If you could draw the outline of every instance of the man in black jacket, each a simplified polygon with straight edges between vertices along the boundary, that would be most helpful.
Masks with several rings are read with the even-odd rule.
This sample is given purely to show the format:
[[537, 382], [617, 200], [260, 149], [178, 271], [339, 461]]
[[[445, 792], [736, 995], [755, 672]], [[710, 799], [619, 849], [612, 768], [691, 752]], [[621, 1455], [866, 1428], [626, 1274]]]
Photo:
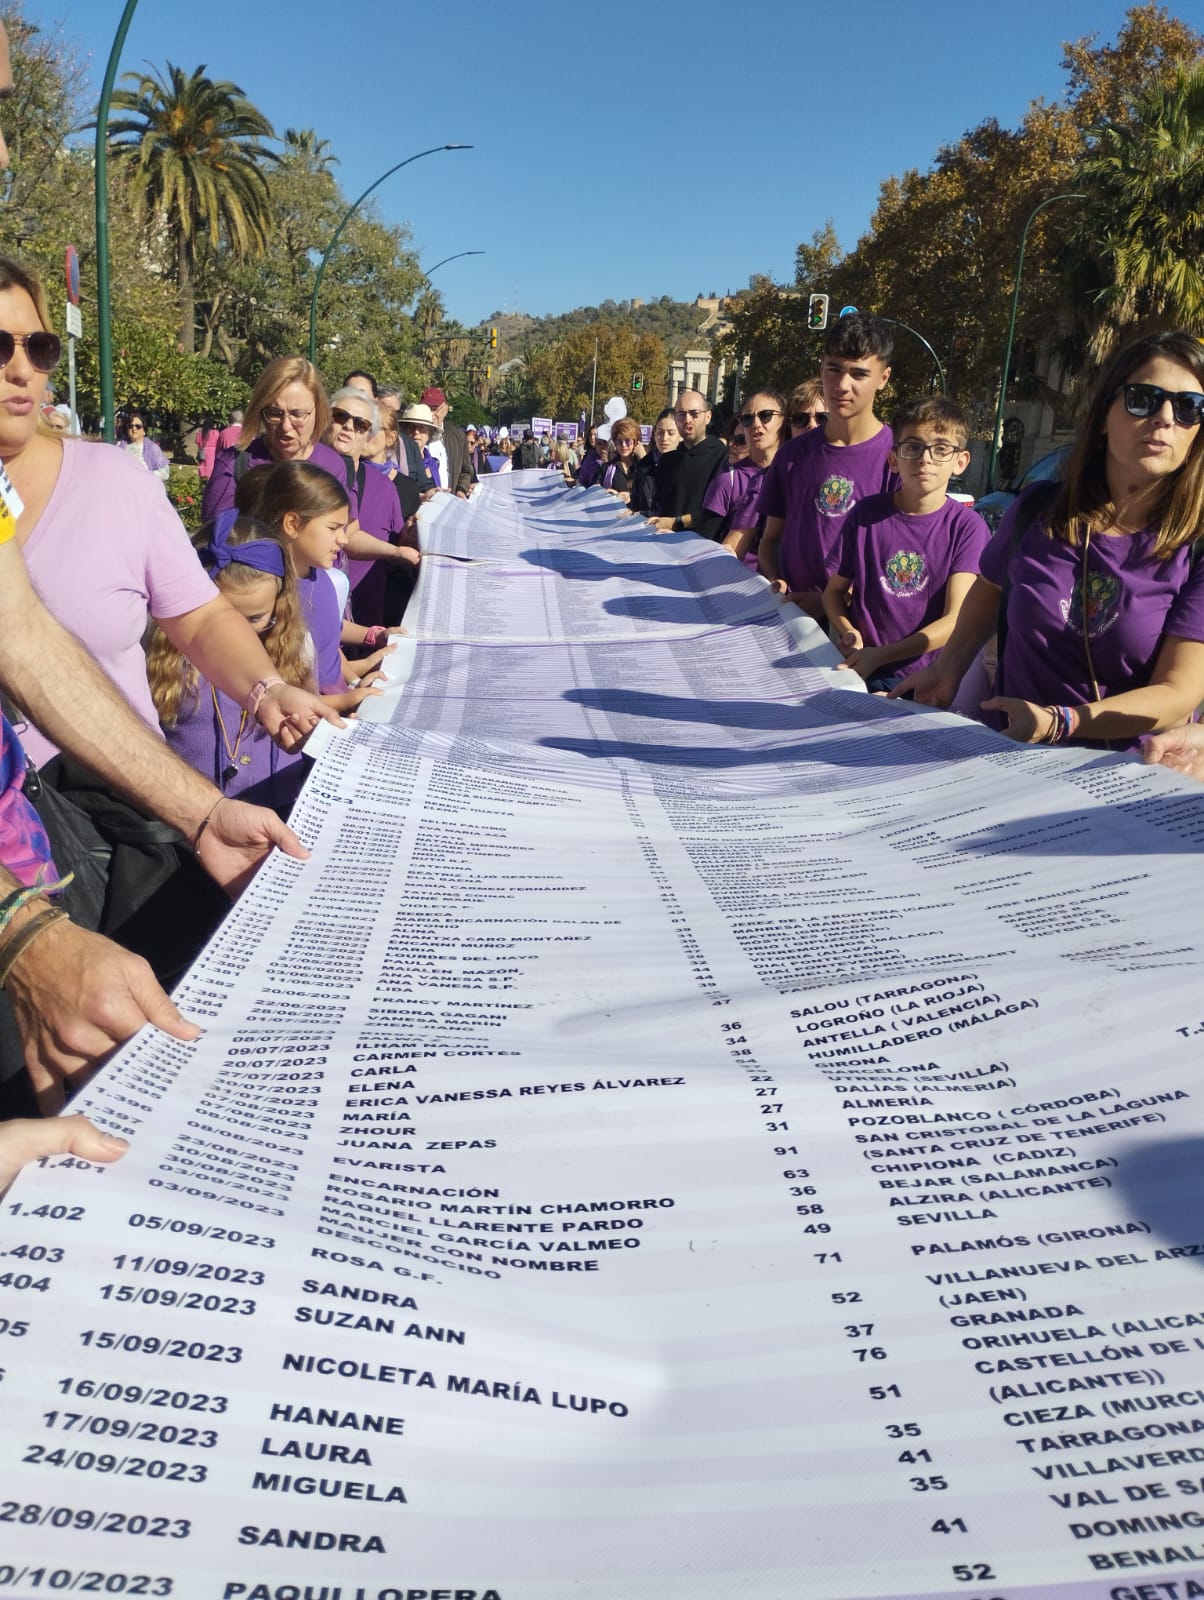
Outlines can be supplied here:
[[696, 390], [684, 390], [678, 397], [675, 408], [675, 419], [683, 440], [678, 448], [663, 455], [656, 466], [656, 503], [662, 514], [651, 520], [660, 532], [682, 531], [696, 526], [709, 485], [727, 459], [727, 447], [721, 439], [708, 437], [706, 430], [712, 414], [704, 396]]

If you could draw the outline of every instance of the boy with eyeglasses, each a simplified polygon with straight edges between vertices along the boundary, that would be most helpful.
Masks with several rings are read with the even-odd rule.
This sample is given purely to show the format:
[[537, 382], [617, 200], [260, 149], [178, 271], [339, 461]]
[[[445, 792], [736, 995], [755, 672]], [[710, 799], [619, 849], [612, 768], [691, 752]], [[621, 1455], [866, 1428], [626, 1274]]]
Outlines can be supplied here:
[[898, 489], [860, 499], [843, 524], [837, 568], [826, 585], [823, 602], [832, 638], [844, 658], [844, 667], [858, 672], [872, 692], [889, 692], [906, 674], [932, 662], [952, 632], [962, 604], [979, 571], [979, 562], [990, 535], [984, 519], [972, 508], [947, 496], [949, 480], [967, 468], [969, 425], [963, 409], [942, 395], [905, 403], [892, 420], [891, 466], [899, 475]]
[[826, 334], [821, 373], [827, 417], [824, 424], [789, 441], [779, 451], [765, 478], [758, 510], [766, 520], [759, 552], [759, 570], [780, 594], [817, 619], [823, 619], [823, 591], [836, 564], [843, 521], [860, 498], [892, 489], [896, 485], [890, 465], [891, 435], [874, 412], [874, 401], [889, 379], [893, 341], [888, 325], [870, 314], [858, 313], [839, 319]]

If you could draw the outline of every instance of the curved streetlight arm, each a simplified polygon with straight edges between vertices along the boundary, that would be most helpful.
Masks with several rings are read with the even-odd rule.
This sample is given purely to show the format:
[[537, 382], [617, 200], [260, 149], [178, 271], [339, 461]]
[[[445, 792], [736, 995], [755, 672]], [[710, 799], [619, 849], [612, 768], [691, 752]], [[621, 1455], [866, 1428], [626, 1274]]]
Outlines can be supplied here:
[[443, 258], [423, 273], [424, 278], [428, 280], [434, 272], [447, 263], [468, 256], [478, 256], [487, 252], [481, 250], [466, 250]]
[[935, 351], [926, 338], [913, 328], [897, 319], [880, 315], [879, 320], [902, 329], [916, 338], [929, 354], [935, 366], [939, 385], [939, 392], [943, 394], [947, 391], [946, 379], [943, 367]]
[[444, 144], [417, 153], [391, 167], [369, 186], [347, 209], [336, 227], [319, 263], [311, 296], [309, 332], [309, 359], [312, 364], [316, 357], [316, 330], [318, 297], [328, 261], [345, 228], [364, 201], [384, 182], [395, 173], [415, 161], [438, 152], [474, 148], [466, 144]]
[[988, 493], [994, 488], [994, 476], [1001, 440], [1006, 389], [1014, 338], [1028, 230], [1039, 213], [1048, 206], [1062, 200], [1084, 200], [1089, 197], [1084, 194], [1067, 192], [1048, 197], [1033, 208], [1026, 221], [1022, 233], [1017, 263], [1005, 350], [1000, 377], [997, 408], [983, 493]]
[[107, 164], [107, 133], [110, 104], [116, 73], [125, 40], [138, 0], [127, 0], [110, 52], [97, 109], [95, 143], [95, 205], [97, 260], [97, 328], [102, 426], [105, 440], [111, 443], [115, 440], [115, 428], [112, 347], [112, 319], [109, 258]]

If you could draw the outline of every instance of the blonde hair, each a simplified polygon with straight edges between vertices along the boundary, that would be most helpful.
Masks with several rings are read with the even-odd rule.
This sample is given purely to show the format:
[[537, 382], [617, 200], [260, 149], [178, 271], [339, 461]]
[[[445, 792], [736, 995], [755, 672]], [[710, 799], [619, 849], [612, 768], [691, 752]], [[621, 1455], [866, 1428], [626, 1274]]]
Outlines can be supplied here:
[[[304, 620], [292, 567], [283, 543], [262, 521], [240, 514], [226, 539], [232, 551], [241, 545], [261, 541], [280, 545], [284, 570], [282, 577], [234, 560], [226, 567], [212, 574], [220, 591], [246, 589], [265, 577], [273, 578], [277, 586], [273, 623], [260, 638], [279, 675], [290, 684], [313, 691], [313, 646]], [[155, 625], [147, 650], [147, 678], [161, 726], [174, 727], [182, 714], [200, 702], [200, 676], [196, 668]], [[208, 526], [193, 538], [199, 552], [207, 547], [212, 537]]]
[[308, 389], [314, 402], [313, 440], [322, 440], [330, 425], [330, 405], [316, 368], [305, 358], [298, 356], [283, 356], [272, 360], [263, 370], [247, 404], [245, 420], [237, 443], [237, 449], [246, 450], [263, 431], [262, 411], [282, 389], [294, 382], [300, 382]]

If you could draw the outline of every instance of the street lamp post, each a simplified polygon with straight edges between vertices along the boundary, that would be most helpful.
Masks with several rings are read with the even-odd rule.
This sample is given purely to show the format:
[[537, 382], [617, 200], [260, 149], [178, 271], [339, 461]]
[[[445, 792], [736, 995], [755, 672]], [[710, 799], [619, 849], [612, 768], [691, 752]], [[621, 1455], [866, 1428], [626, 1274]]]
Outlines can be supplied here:
[[443, 258], [424, 272], [423, 276], [428, 280], [433, 273], [448, 262], [468, 256], [474, 256], [484, 254], [484, 250], [466, 250]]
[[117, 69], [125, 40], [138, 0], [127, 0], [110, 52], [97, 110], [95, 144], [95, 204], [97, 259], [97, 332], [103, 437], [112, 444], [115, 437], [115, 416], [112, 354], [112, 322], [108, 238], [107, 134], [110, 103]]
[[915, 337], [928, 353], [935, 365], [939, 386], [939, 390], [943, 395], [947, 390], [945, 373], [939, 358], [930, 343], [918, 331], [896, 319], [884, 316], [879, 316], [879, 320], [902, 329]]
[[319, 264], [315, 277], [310, 306], [308, 357], [312, 364], [316, 359], [316, 330], [318, 298], [327, 263], [346, 226], [362, 204], [385, 180], [404, 167], [419, 159], [438, 152], [474, 148], [466, 144], [445, 144], [419, 152], [391, 167], [369, 186], [346, 210], [333, 233]]
[[984, 488], [984, 493], [990, 492], [994, 486], [994, 475], [1001, 439], [1006, 389], [1013, 345], [1022, 275], [1028, 231], [1037, 215], [1047, 206], [1062, 200], [1085, 200], [1087, 196], [1080, 193], [1061, 193], [1047, 198], [1034, 207], [1026, 221], [1022, 233], [1015, 275], [1008, 330], [999, 384], [998, 401]]

